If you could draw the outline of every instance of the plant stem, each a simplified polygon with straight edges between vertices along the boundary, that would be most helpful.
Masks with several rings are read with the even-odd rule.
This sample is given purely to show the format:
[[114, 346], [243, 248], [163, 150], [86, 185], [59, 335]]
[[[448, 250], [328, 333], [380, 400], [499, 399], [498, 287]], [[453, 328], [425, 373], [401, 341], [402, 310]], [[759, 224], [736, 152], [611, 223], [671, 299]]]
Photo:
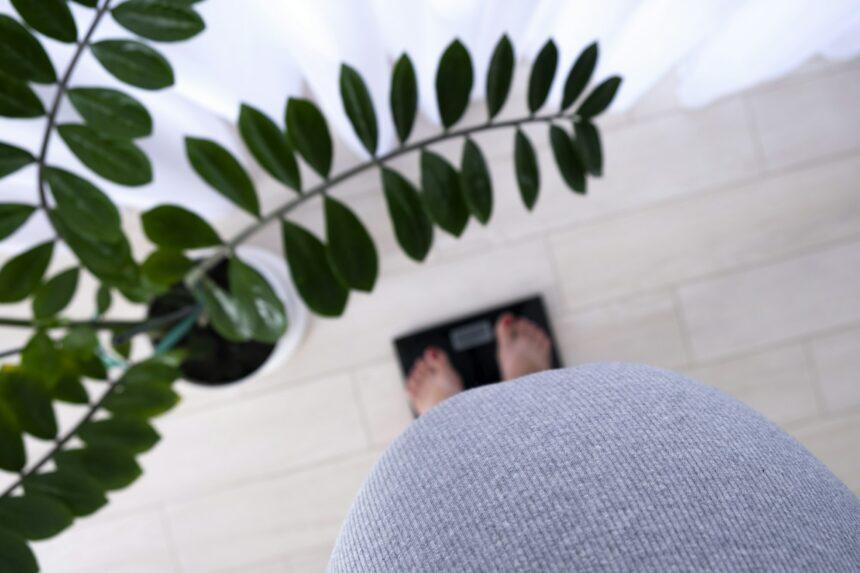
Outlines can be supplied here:
[[239, 232], [220, 249], [205, 259], [186, 275], [186, 284], [191, 288], [209, 271], [239, 246], [269, 224], [283, 217], [302, 204], [315, 196], [326, 193], [328, 189], [374, 166], [382, 167], [384, 163], [403, 155], [449, 139], [468, 136], [472, 134], [502, 128], [519, 127], [525, 124], [540, 122], [549, 122], [564, 118], [575, 119], [575, 113], [566, 114], [561, 111], [556, 113], [539, 116], [530, 116], [493, 123], [485, 123], [452, 131], [444, 131], [437, 135], [400, 147], [380, 156], [368, 160], [343, 171], [335, 176], [325, 180], [298, 197], [282, 204], [271, 211]]
[[89, 45], [93, 34], [103, 16], [109, 8], [112, 0], [105, 0], [103, 4], [99, 7], [87, 31], [82, 39], [78, 44], [59, 83], [50, 108], [39, 154], [37, 158], [38, 172], [37, 170], [39, 199], [41, 208], [48, 211], [47, 194], [45, 189], [44, 172], [46, 165], [48, 149], [55, 126], [58, 113], [72, 75], [84, 51]]
[[44, 324], [39, 324], [39, 321], [24, 319], [0, 318], [0, 326], [6, 326], [28, 328], [32, 328], [39, 327], [49, 329], [67, 328], [79, 326], [84, 326], [93, 328], [97, 330], [121, 330], [134, 328], [143, 323], [139, 320], [134, 321], [112, 320], [65, 320], [54, 323]]
[[110, 381], [107, 388], [95, 403], [89, 406], [87, 413], [61, 438], [56, 441], [50, 450], [43, 455], [36, 463], [21, 473], [17, 479], [0, 494], [0, 499], [12, 494], [15, 489], [22, 484], [25, 479], [34, 474], [43, 466], [54, 457], [59, 450], [72, 438], [73, 438], [82, 426], [91, 419], [100, 408], [104, 402], [113, 392], [119, 384], [122, 378]]

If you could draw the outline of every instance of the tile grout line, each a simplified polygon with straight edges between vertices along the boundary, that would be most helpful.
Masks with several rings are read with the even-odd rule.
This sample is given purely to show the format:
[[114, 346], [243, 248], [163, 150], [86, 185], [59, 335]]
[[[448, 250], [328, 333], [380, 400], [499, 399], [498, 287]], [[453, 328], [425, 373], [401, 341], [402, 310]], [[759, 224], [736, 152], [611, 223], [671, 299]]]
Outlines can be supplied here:
[[741, 104], [744, 109], [744, 116], [748, 131], [753, 143], [755, 158], [761, 173], [767, 174], [768, 170], [768, 163], [766, 157], [766, 151], [761, 137], [761, 133], [751, 99], [748, 94], [741, 95]]
[[813, 342], [811, 338], [808, 338], [801, 343], [801, 347], [803, 354], [805, 363], [805, 367], [812, 382], [814, 396], [819, 417], [822, 417], [830, 414], [827, 407], [821, 382], [820, 372], [815, 359], [812, 346]]
[[670, 289], [670, 295], [672, 299], [675, 318], [678, 323], [684, 347], [686, 362], [685, 368], [691, 367], [695, 362], [696, 357], [693, 346], [692, 338], [680, 295], [678, 286], [675, 286]]

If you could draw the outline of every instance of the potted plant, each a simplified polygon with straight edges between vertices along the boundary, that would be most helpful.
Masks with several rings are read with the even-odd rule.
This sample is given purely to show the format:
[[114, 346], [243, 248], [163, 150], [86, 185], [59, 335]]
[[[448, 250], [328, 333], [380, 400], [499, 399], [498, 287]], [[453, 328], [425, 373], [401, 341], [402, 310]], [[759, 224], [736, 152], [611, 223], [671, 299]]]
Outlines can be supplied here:
[[[12, 235], [39, 209], [47, 215], [56, 237], [12, 256], [0, 269], [0, 303], [31, 302], [31, 318], [0, 318], [0, 325], [32, 330], [27, 345], [6, 351], [0, 377], [0, 470], [13, 475], [0, 498], [0, 571], [35, 571], [39, 568], [26, 542], [56, 535], [79, 517], [93, 513], [107, 502], [106, 492], [128, 486], [142, 473], [135, 457], [153, 447], [160, 438], [148, 420], [169, 410], [179, 399], [171, 384], [181, 377], [216, 384], [244, 378], [263, 365], [286, 334], [301, 324], [301, 312], [277, 283], [271, 264], [242, 251], [242, 245], [267, 224], [280, 224], [286, 265], [298, 295], [314, 314], [333, 317], [343, 313], [352, 290], [372, 291], [378, 275], [378, 257], [371, 234], [347, 204], [333, 195], [336, 186], [367, 170], [377, 170], [394, 233], [402, 250], [417, 262], [426, 258], [437, 230], [459, 237], [472, 217], [484, 225], [491, 218], [493, 201], [491, 175], [474, 133], [505, 128], [513, 132], [515, 175], [524, 205], [531, 210], [539, 196], [540, 174], [535, 150], [521, 126], [545, 122], [556, 163], [567, 186], [584, 195], [589, 175], [602, 175], [600, 135], [592, 120], [609, 106], [621, 82], [616, 76], [601, 82], [583, 98], [598, 59], [597, 45], [587, 46], [565, 76], [561, 107], [542, 113], [559, 64], [554, 42], [548, 41], [532, 64], [527, 91], [528, 116], [497, 120], [511, 88], [516, 55], [510, 41], [503, 36], [494, 49], [485, 84], [488, 121], [471, 127], [456, 127], [467, 109], [474, 82], [470, 53], [458, 40], [449, 44], [439, 62], [434, 85], [443, 132], [420, 140], [410, 140], [418, 103], [416, 73], [406, 53], [393, 65], [389, 106], [399, 145], [386, 153], [378, 150], [378, 119], [362, 76], [346, 64], [340, 70], [340, 90], [345, 112], [370, 159], [333, 175], [333, 143], [324, 115], [311, 100], [290, 98], [281, 125], [248, 104], [240, 109], [237, 131], [259, 166], [294, 193], [278, 207], [262, 213], [253, 182], [240, 162], [219, 143], [190, 135], [185, 142], [190, 167], [217, 192], [255, 219], [233, 237], [223, 237], [201, 216], [176, 205], [162, 204], [141, 214], [143, 231], [154, 247], [141, 262], [135, 258], [113, 201], [83, 176], [48, 163], [48, 151], [56, 133], [88, 169], [109, 180], [127, 186], [140, 186], [152, 180], [153, 166], [135, 141], [152, 133], [152, 118], [140, 101], [117, 89], [74, 85], [74, 73], [80, 57], [87, 50], [119, 81], [144, 89], [165, 89], [174, 82], [170, 63], [147, 42], [186, 41], [205, 29], [192, 0], [75, 0], [93, 10], [86, 30], [78, 30], [65, 0], [11, 0], [17, 15], [0, 14], [0, 117], [47, 119], [39, 150], [26, 150], [9, 141], [0, 142], [0, 178], [31, 165], [36, 181], [32, 203], [0, 203], [0, 240]], [[96, 314], [91, 320], [73, 320], [63, 315], [84, 272], [97, 279]], [[324, 203], [325, 237], [320, 237], [288, 219], [295, 207], [315, 199]], [[77, 46], [66, 68], [59, 74], [40, 43], [39, 34]], [[132, 322], [105, 317], [116, 295], [147, 308], [146, 318]], [[420, 153], [421, 181], [417, 185], [390, 167], [391, 160], [408, 153]], [[81, 419], [60, 436], [54, 412], [55, 401], [81, 405]], [[97, 26], [108, 16], [139, 38], [91, 41]], [[63, 242], [79, 263], [50, 276], [45, 276], [57, 243]], [[432, 149], [434, 143], [462, 140], [462, 159], [456, 167]], [[130, 343], [139, 335], [149, 335], [155, 349], [150, 357], [130, 363]], [[43, 457], [28, 461], [23, 434], [55, 443]], [[79, 112], [80, 123], [57, 124], [57, 111], [68, 102]], [[312, 187], [303, 186], [298, 161], [303, 161], [322, 178]], [[55, 95], [46, 107], [29, 84], [56, 85]], [[83, 379], [105, 381], [94, 396], [82, 383]]]

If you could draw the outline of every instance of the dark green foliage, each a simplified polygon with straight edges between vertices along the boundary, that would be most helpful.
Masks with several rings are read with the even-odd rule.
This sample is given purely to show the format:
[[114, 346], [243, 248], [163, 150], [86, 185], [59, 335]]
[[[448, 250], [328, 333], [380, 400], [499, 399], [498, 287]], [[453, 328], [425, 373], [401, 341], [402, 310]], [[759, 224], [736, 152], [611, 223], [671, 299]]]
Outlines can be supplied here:
[[565, 83], [563, 93], [561, 109], [566, 110], [572, 105], [581, 94], [590, 80], [595, 68], [598, 57], [598, 44], [592, 43], [582, 51], [568, 73]]
[[9, 496], [0, 498], [0, 521], [5, 529], [13, 531], [30, 540], [37, 540], [46, 539], [55, 535], [71, 525], [73, 516], [66, 506], [52, 497], [38, 494], [26, 494], [22, 496]]
[[101, 191], [90, 182], [72, 173], [62, 169], [49, 167], [45, 171], [45, 177], [56, 203], [55, 214], [75, 232], [91, 240], [111, 242], [119, 240], [122, 235], [120, 214], [113, 202]]
[[34, 206], [29, 205], [14, 203], [8, 204], [0, 204], [0, 240], [4, 239], [19, 229], [29, 218], [35, 210]]
[[90, 446], [110, 446], [125, 450], [131, 453], [137, 454], [149, 451], [161, 438], [154, 428], [145, 420], [134, 418], [119, 418], [115, 417], [97, 421], [88, 421], [78, 430], [78, 435], [83, 442]]
[[158, 52], [152, 48], [142, 43], [130, 40], [105, 40], [96, 43], [91, 46], [93, 54], [106, 70], [119, 80], [133, 86], [149, 90], [158, 90], [174, 85], [174, 76], [172, 68], [167, 60]]
[[516, 177], [522, 200], [528, 210], [532, 209], [538, 198], [540, 186], [540, 175], [536, 153], [529, 139], [522, 130], [517, 129], [515, 137], [515, 148], [514, 153]]
[[464, 114], [469, 102], [473, 84], [473, 70], [470, 56], [465, 47], [459, 40], [455, 40], [447, 48], [443, 54], [437, 71], [435, 83], [438, 109], [443, 126], [447, 129], [454, 125]]
[[463, 148], [461, 163], [461, 180], [464, 199], [467, 206], [472, 215], [482, 224], [486, 224], [489, 220], [492, 212], [493, 202], [492, 184], [489, 170], [481, 150], [471, 138], [467, 138]]
[[[26, 463], [26, 453], [21, 428], [14, 411], [10, 405], [4, 401], [0, 399], [0, 469], [12, 472], [20, 471]], [[2, 377], [0, 377], [0, 388], [2, 388]]]
[[283, 131], [267, 116], [256, 108], [242, 104], [239, 119], [239, 130], [246, 145], [260, 165], [274, 178], [297, 191], [301, 191], [301, 180], [299, 168], [292, 148]]
[[179, 251], [174, 250], [169, 249], [159, 249], [150, 254], [143, 263], [141, 269], [144, 275], [150, 280], [157, 284], [164, 286], [170, 286], [181, 281], [186, 274], [192, 269], [193, 262]]
[[49, 241], [36, 246], [10, 259], [0, 270], [0, 303], [8, 303], [22, 301], [31, 294], [39, 284], [50, 262], [53, 252], [54, 241]]
[[0, 14], [0, 71], [10, 76], [26, 81], [31, 81], [39, 83], [52, 83], [56, 81], [56, 73], [53, 65], [41, 44], [27, 29], [14, 19], [4, 14]]
[[170, 386], [176, 375], [173, 370], [155, 362], [149, 361], [132, 366], [123, 376], [114, 391], [104, 402], [105, 409], [114, 414], [122, 417], [146, 419], [161, 415], [169, 410], [178, 403], [179, 397]]
[[0, 178], [7, 176], [36, 161], [31, 153], [21, 148], [0, 142]]
[[260, 212], [258, 198], [252, 182], [246, 172], [231, 153], [215, 142], [209, 140], [187, 137], [186, 141], [186, 153], [193, 168], [206, 182], [223, 196], [252, 215], [259, 216]]
[[412, 130], [417, 113], [418, 96], [416, 74], [412, 63], [407, 54], [402, 54], [393, 68], [390, 96], [390, 105], [393, 119], [399, 140], [402, 144], [407, 140]]
[[68, 91], [69, 100], [91, 128], [105, 135], [120, 138], [133, 139], [149, 136], [152, 132], [153, 124], [151, 116], [147, 110], [139, 101], [124, 93], [115, 89], [97, 88], [73, 88]]
[[53, 497], [64, 503], [74, 515], [79, 517], [92, 514], [107, 503], [102, 486], [94, 479], [82, 471], [69, 467], [47, 473], [31, 475], [23, 481], [24, 489], [27, 494], [40, 494]]
[[142, 186], [152, 181], [152, 167], [146, 155], [131, 141], [106, 136], [86, 125], [64, 124], [57, 128], [59, 134], [70, 149], [86, 166], [102, 177], [116, 183], [128, 186]]
[[376, 154], [378, 143], [378, 130], [376, 116], [372, 101], [366, 85], [358, 72], [350, 66], [343, 64], [340, 71], [340, 92], [345, 111], [357, 136], [371, 156]]
[[230, 293], [243, 318], [242, 322], [249, 322], [250, 338], [260, 342], [275, 344], [285, 332], [287, 327], [286, 311], [280, 298], [261, 274], [254, 269], [236, 258], [232, 258], [229, 264], [228, 274]]
[[600, 114], [610, 105], [616, 94], [622, 82], [621, 78], [617, 76], [612, 76], [604, 81], [593, 89], [577, 110], [577, 114], [582, 118], [589, 119]]
[[55, 454], [54, 459], [59, 471], [71, 470], [85, 473], [99, 483], [104, 490], [117, 490], [128, 486], [142, 474], [142, 470], [132, 455], [122, 448], [101, 445], [99, 446], [90, 446], [80, 449], [63, 450]]
[[79, 269], [76, 267], [66, 270], [53, 277], [37, 289], [33, 302], [33, 310], [35, 318], [47, 318], [56, 315], [68, 306], [77, 288], [79, 273]]
[[573, 141], [568, 133], [562, 128], [556, 125], [550, 125], [550, 137], [554, 158], [565, 182], [571, 189], [579, 193], [586, 193], [586, 186], [584, 170]]
[[503, 35], [494, 50], [488, 70], [486, 84], [486, 96], [489, 118], [494, 118], [502, 108], [509, 94], [512, 82], [515, 59], [513, 47], [507, 35]]
[[75, 42], [77, 38], [77, 30], [75, 22], [70, 10], [65, 0], [11, 0], [14, 7], [27, 24], [40, 33], [65, 43]]
[[204, 278], [201, 284], [201, 294], [209, 321], [215, 330], [224, 338], [232, 342], [244, 342], [250, 340], [253, 334], [252, 318], [245, 307], [241, 307], [233, 296], [210, 279]]
[[468, 222], [469, 213], [463, 198], [460, 177], [455, 168], [441, 156], [429, 151], [423, 151], [421, 155], [421, 174], [425, 205], [433, 221], [441, 228], [452, 235], [457, 237], [461, 235]]
[[296, 149], [312, 168], [323, 178], [327, 178], [331, 169], [333, 154], [333, 146], [331, 136], [324, 116], [314, 103], [308, 100], [297, 98], [290, 98], [287, 103], [286, 114], [286, 123], [288, 136]]
[[603, 161], [602, 146], [598, 130], [593, 124], [587, 121], [578, 121], [574, 123], [575, 133], [575, 139], [583, 165], [590, 174], [598, 177], [602, 175]]
[[17, 419], [19, 427], [25, 432], [35, 437], [46, 440], [54, 439], [57, 432], [57, 424], [48, 387], [45, 381], [19, 369], [7, 369], [0, 372], [0, 396], [10, 407]]
[[24, 539], [19, 536], [0, 528], [0, 571], [5, 571], [17, 573], [38, 573], [39, 568], [35, 557]]
[[201, 17], [190, 7], [171, 0], [129, 0], [112, 9], [112, 16], [121, 26], [138, 35], [151, 40], [165, 42], [174, 42], [190, 39], [204, 30], [205, 25]]
[[414, 186], [404, 177], [395, 171], [382, 167], [381, 174], [384, 192], [389, 216], [392, 222], [398, 243], [407, 255], [414, 260], [423, 261], [432, 246], [433, 236], [433, 227], [420, 196]]
[[344, 204], [326, 195], [324, 202], [328, 258], [336, 275], [347, 288], [368, 292], [373, 289], [378, 273], [378, 258], [375, 246], [367, 230], [355, 214]]
[[109, 309], [112, 303], [112, 296], [110, 288], [106, 285], [101, 285], [97, 291], [96, 298], [97, 314], [100, 316], [104, 315]]
[[539, 53], [532, 67], [529, 78], [527, 102], [529, 111], [533, 114], [544, 105], [549, 93], [556, 71], [558, 63], [558, 50], [555, 44], [552, 40], [548, 40]]
[[289, 221], [283, 221], [282, 226], [283, 247], [293, 281], [299, 294], [311, 310], [323, 316], [337, 317], [342, 314], [346, 305], [349, 292], [337, 278], [330, 264], [325, 245], [309, 231]]
[[26, 83], [0, 72], [0, 117], [19, 118], [34, 118], [44, 115], [45, 109], [40, 99]]
[[221, 244], [221, 239], [211, 225], [195, 213], [179, 206], [173, 205], [160, 205], [146, 212], [142, 216], [144, 232], [151, 241], [158, 246], [180, 250], [201, 248]]

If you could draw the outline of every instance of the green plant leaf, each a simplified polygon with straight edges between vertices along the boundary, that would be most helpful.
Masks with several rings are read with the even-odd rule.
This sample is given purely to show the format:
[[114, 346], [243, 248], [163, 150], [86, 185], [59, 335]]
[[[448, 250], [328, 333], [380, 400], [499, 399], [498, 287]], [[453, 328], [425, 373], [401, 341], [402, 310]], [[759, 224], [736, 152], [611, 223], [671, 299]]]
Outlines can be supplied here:
[[112, 302], [112, 296], [110, 287], [106, 285], [100, 285], [96, 294], [96, 304], [98, 317], [103, 315], [110, 309]]
[[404, 143], [408, 138], [412, 130], [417, 113], [418, 96], [416, 75], [412, 62], [404, 52], [398, 60], [393, 69], [390, 93], [390, 105], [395, 126], [400, 143]]
[[26, 464], [26, 452], [21, 428], [15, 415], [9, 404], [0, 399], [0, 469], [10, 472], [19, 472]]
[[327, 250], [328, 257], [335, 274], [345, 286], [352, 289], [368, 292], [372, 290], [378, 275], [378, 258], [376, 248], [372, 239], [364, 226], [355, 214], [343, 203], [326, 195], [324, 202], [326, 228]]
[[121, 380], [124, 386], [151, 385], [160, 385], [168, 387], [174, 382], [181, 377], [182, 373], [176, 364], [170, 363], [166, 355], [154, 357], [134, 365], [128, 369]]
[[224, 338], [233, 342], [244, 342], [252, 339], [254, 320], [251, 314], [251, 309], [245, 306], [240, 305], [237, 299], [210, 279], [205, 278], [201, 283], [201, 292], [206, 313], [214, 329]]
[[119, 211], [109, 197], [88, 181], [70, 172], [57, 168], [47, 167], [44, 174], [56, 203], [55, 213], [74, 231], [92, 240], [112, 242], [120, 239], [122, 235], [121, 222]]
[[588, 173], [598, 177], [602, 175], [603, 158], [602, 147], [598, 130], [593, 124], [587, 121], [578, 121], [574, 123], [575, 135], [575, 140], [582, 162]]
[[259, 217], [260, 211], [258, 198], [252, 182], [246, 172], [232, 154], [220, 145], [210, 140], [187, 137], [185, 141], [186, 145], [186, 153], [193, 168], [206, 182], [223, 196], [252, 215]]
[[190, 39], [204, 30], [205, 26], [203, 19], [191, 8], [181, 3], [167, 0], [129, 0], [110, 10], [112, 15], [121, 26], [138, 35], [151, 40], [165, 42], [174, 42]]
[[388, 212], [394, 228], [395, 235], [400, 246], [409, 257], [420, 262], [426, 257], [432, 245], [433, 237], [433, 226], [418, 192], [408, 180], [395, 171], [383, 167], [381, 173], [383, 186]]
[[0, 72], [0, 117], [19, 118], [35, 118], [44, 115], [45, 109], [40, 99], [27, 84]]
[[528, 86], [528, 94], [527, 99], [529, 111], [533, 114], [543, 106], [549, 94], [556, 71], [558, 63], [558, 50], [554, 41], [550, 39], [545, 44], [537, 56], [531, 69]]
[[73, 404], [88, 404], [89, 400], [89, 396], [79, 377], [68, 375], [63, 375], [58, 380], [53, 389], [52, 395], [57, 400]]
[[71, 0], [74, 2], [80, 5], [90, 8], [96, 8], [98, 4], [98, 0]]
[[113, 392], [104, 402], [104, 408], [118, 416], [128, 417], [149, 418], [158, 416], [165, 413], [174, 407], [179, 401], [179, 397], [170, 386], [160, 383], [139, 383], [137, 384], [127, 384]]
[[355, 69], [343, 63], [340, 69], [340, 92], [345, 112], [350, 121], [357, 136], [371, 156], [375, 156], [378, 145], [378, 129], [376, 116], [372, 100], [362, 77]]
[[126, 487], [132, 483], [142, 474], [142, 470], [132, 455], [128, 453], [123, 449], [109, 446], [88, 446], [81, 449], [64, 450], [55, 454], [54, 459], [58, 469], [62, 471], [69, 469], [86, 473], [94, 479], [106, 490], [117, 490]]
[[85, 268], [102, 281], [115, 288], [136, 288], [140, 286], [140, 270], [131, 255], [131, 250], [127, 240], [122, 234], [117, 241], [108, 242], [90, 239], [74, 231], [56, 212], [52, 210], [50, 217], [54, 227]]
[[159, 441], [160, 436], [152, 426], [144, 420], [132, 418], [114, 418], [95, 421], [89, 421], [82, 425], [77, 434], [83, 442], [90, 446], [113, 446], [127, 451], [134, 454], [138, 454], [148, 451]]
[[50, 538], [70, 526], [73, 520], [73, 515], [66, 506], [52, 497], [36, 494], [26, 494], [22, 496], [7, 496], [0, 499], [0, 521], [5, 529], [15, 532], [30, 540], [40, 540]]
[[118, 90], [103, 88], [82, 88], [72, 88], [67, 93], [70, 101], [89, 126], [102, 134], [118, 138], [134, 139], [148, 136], [152, 133], [153, 121], [147, 109], [136, 99]]
[[142, 271], [145, 276], [155, 283], [161, 285], [170, 286], [181, 281], [195, 264], [180, 252], [170, 249], [158, 249], [149, 255], [142, 265]]
[[95, 43], [91, 47], [92, 51], [96, 58], [108, 72], [121, 81], [133, 86], [149, 90], [159, 90], [173, 85], [174, 81], [173, 71], [169, 63], [159, 52], [140, 42], [128, 40], [106, 40]]
[[482, 152], [472, 139], [467, 137], [463, 147], [461, 162], [461, 180], [464, 200], [469, 210], [481, 224], [486, 224], [489, 220], [492, 212], [493, 202], [492, 184], [490, 174]]
[[501, 37], [494, 50], [488, 69], [486, 83], [486, 96], [489, 118], [494, 118], [502, 108], [509, 94], [512, 82], [515, 59], [513, 47], [506, 33]]
[[39, 568], [36, 559], [34, 555], [24, 539], [14, 534], [0, 528], [0, 571], [5, 571], [17, 573], [39, 573]]
[[532, 209], [536, 202], [539, 194], [540, 184], [540, 173], [536, 153], [528, 137], [519, 129], [517, 129], [515, 140], [515, 168], [517, 181], [521, 196], [524, 203], [528, 210]]
[[19, 229], [29, 218], [35, 210], [34, 206], [22, 204], [11, 203], [9, 204], [0, 204], [0, 241], [1, 241]]
[[464, 199], [459, 175], [454, 167], [438, 154], [426, 150], [421, 152], [421, 172], [424, 202], [428, 212], [435, 223], [442, 229], [456, 237], [460, 237], [468, 222], [469, 214]]
[[216, 231], [200, 216], [182, 207], [174, 205], [160, 205], [142, 214], [142, 221], [145, 234], [153, 243], [160, 246], [179, 250], [200, 248], [219, 245], [221, 240]]
[[604, 81], [593, 89], [580, 106], [577, 111], [580, 118], [589, 119], [598, 115], [608, 108], [615, 96], [622, 82], [621, 78], [617, 76], [612, 76]]
[[443, 126], [447, 129], [454, 125], [463, 115], [468, 105], [473, 83], [473, 72], [471, 58], [465, 47], [459, 40], [454, 40], [446, 49], [439, 63], [436, 76], [435, 84], [438, 107]]
[[5, 177], [36, 161], [31, 153], [21, 148], [0, 142], [0, 178]]
[[292, 147], [285, 135], [271, 119], [259, 110], [251, 106], [243, 104], [240, 111], [239, 122], [239, 130], [246, 145], [260, 165], [274, 178], [297, 191], [301, 191], [301, 180], [299, 168]]
[[22, 430], [40, 439], [50, 440], [54, 438], [57, 432], [57, 424], [48, 389], [43, 381], [19, 369], [7, 369], [0, 373], [0, 393], [15, 414], [19, 425]]
[[10, 259], [0, 270], [0, 303], [8, 303], [21, 301], [28, 297], [38, 286], [51, 260], [54, 244], [52, 240], [36, 246]]
[[23, 349], [21, 356], [21, 368], [30, 376], [39, 380], [39, 384], [50, 390], [54, 385], [62, 373], [61, 355], [51, 337], [44, 330], [37, 330]]
[[104, 365], [98, 356], [99, 342], [93, 329], [85, 326], [76, 326], [70, 328], [62, 340], [60, 346], [66, 365], [66, 374], [82, 375], [89, 378], [103, 380], [107, 379], [107, 373]]
[[37, 289], [33, 302], [33, 310], [35, 318], [40, 319], [52, 317], [67, 307], [76, 291], [79, 277], [79, 269], [75, 267], [58, 274], [50, 279]]
[[349, 292], [336, 277], [328, 259], [325, 245], [311, 233], [303, 228], [288, 221], [282, 221], [282, 235], [284, 250], [294, 284], [299, 293], [309, 308], [319, 315], [332, 317], [341, 316], [346, 306]]
[[290, 98], [287, 103], [286, 114], [286, 123], [288, 136], [296, 149], [312, 168], [323, 178], [327, 178], [331, 169], [333, 154], [333, 144], [325, 118], [320, 110], [309, 100], [297, 98]]
[[570, 135], [562, 128], [556, 125], [550, 125], [550, 135], [551, 145], [556, 163], [566, 184], [574, 191], [584, 194], [586, 191], [586, 183], [584, 170]]
[[47, 84], [55, 82], [57, 78], [53, 64], [41, 44], [27, 29], [14, 19], [4, 14], [0, 14], [0, 71], [21, 80]]
[[59, 134], [66, 144], [82, 163], [99, 175], [113, 182], [128, 186], [140, 186], [152, 182], [152, 166], [147, 156], [132, 142], [103, 135], [86, 125], [80, 124], [64, 124], [57, 127]]
[[598, 46], [596, 42], [586, 47], [581, 53], [571, 68], [566, 79], [563, 91], [563, 95], [561, 109], [566, 110], [572, 105], [581, 94], [590, 80], [594, 71], [598, 58]]
[[27, 494], [39, 494], [52, 497], [64, 503], [74, 515], [79, 517], [92, 514], [107, 503], [101, 484], [84, 472], [70, 468], [64, 469], [42, 474], [29, 475], [23, 482], [24, 490]]
[[263, 276], [253, 268], [236, 258], [232, 258], [229, 263], [228, 274], [230, 293], [245, 315], [250, 316], [252, 339], [264, 343], [275, 344], [287, 329], [287, 317], [283, 302]]
[[13, 6], [26, 23], [40, 33], [65, 43], [71, 43], [77, 41], [77, 30], [75, 21], [69, 8], [64, 0], [12, 0]]

